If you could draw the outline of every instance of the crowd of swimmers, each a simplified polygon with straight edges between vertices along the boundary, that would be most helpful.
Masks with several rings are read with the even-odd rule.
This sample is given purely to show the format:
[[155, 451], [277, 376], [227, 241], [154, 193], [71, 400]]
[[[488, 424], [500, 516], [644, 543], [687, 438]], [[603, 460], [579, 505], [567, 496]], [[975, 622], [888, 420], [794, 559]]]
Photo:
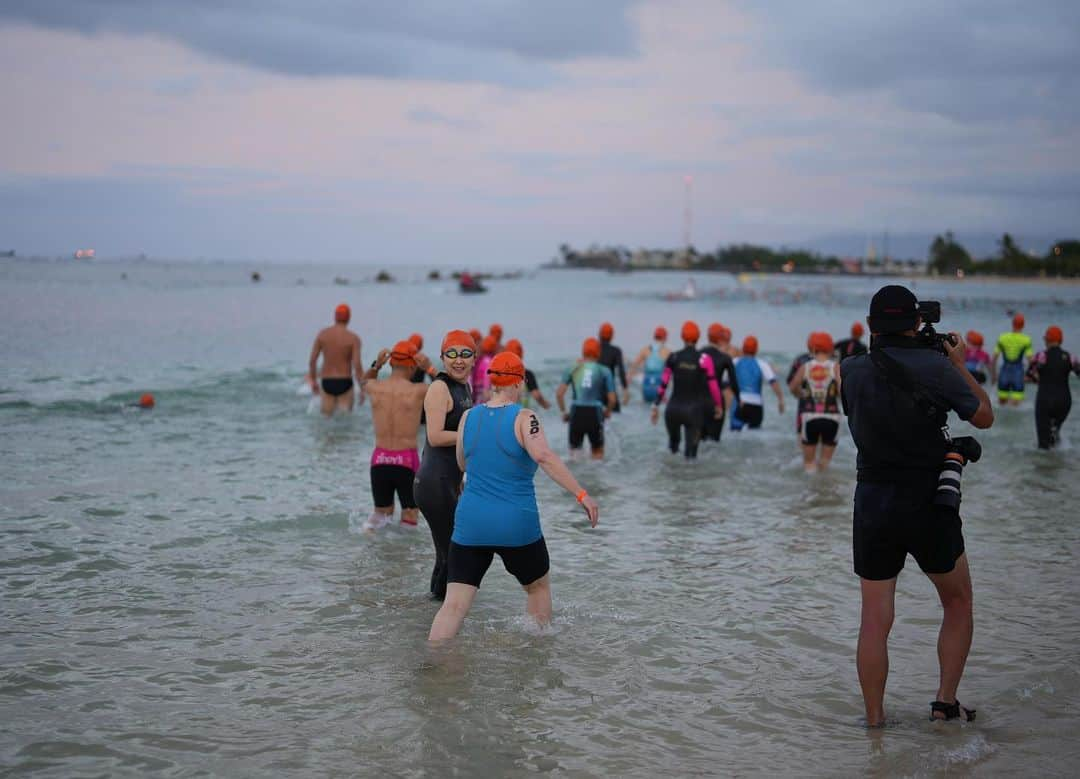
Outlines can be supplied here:
[[[396, 501], [401, 505], [401, 525], [416, 526], [421, 513], [431, 532], [436, 555], [429, 592], [444, 603], [432, 627], [432, 639], [451, 637], [460, 625], [494, 554], [526, 589], [528, 613], [541, 624], [551, 616], [547, 553], [540, 527], [532, 481], [538, 467], [577, 498], [594, 527], [600, 510], [550, 447], [536, 409], [552, 406], [524, 361], [524, 346], [495, 323], [487, 331], [450, 330], [440, 342], [437, 362], [423, 353], [424, 338], [416, 333], [382, 350], [365, 370], [362, 365], [360, 337], [348, 328], [351, 310], [343, 303], [334, 310], [334, 324], [318, 332], [310, 354], [307, 379], [324, 415], [348, 410], [369, 399], [376, 438], [369, 471], [374, 508], [363, 529], [373, 532], [393, 521]], [[704, 345], [699, 325], [689, 320], [680, 327], [678, 343], [668, 346], [668, 329], [659, 325], [627, 369], [611, 323], [602, 323], [595, 337], [586, 338], [555, 389], [554, 400], [567, 426], [570, 457], [582, 452], [587, 438], [593, 459], [605, 456], [605, 421], [631, 403], [630, 387], [640, 375], [642, 398], [655, 425], [663, 408], [669, 451], [694, 459], [702, 441], [720, 441], [723, 430], [740, 431], [761, 428], [767, 392], [775, 394], [777, 412], [783, 415], [788, 392], [795, 400], [795, 428], [807, 473], [828, 468], [837, 443], [842, 417], [839, 362], [868, 350], [863, 325], [856, 321], [848, 337], [836, 341], [825, 331], [810, 332], [805, 351], [790, 366], [783, 386], [773, 366], [759, 355], [759, 339], [748, 334], [736, 348], [731, 330], [718, 322], [707, 326]], [[1000, 335], [991, 356], [983, 350], [984, 336], [972, 330], [966, 334], [966, 364], [977, 381], [996, 383], [1000, 404], [1020, 404], [1027, 382], [1037, 383], [1035, 417], [1039, 448], [1055, 447], [1071, 404], [1069, 376], [1080, 373], [1080, 362], [1062, 349], [1063, 333], [1057, 325], [1046, 328], [1044, 349], [1036, 353], [1022, 314], [1014, 315], [1011, 330]], [[423, 457], [415, 446], [422, 425], [426, 430]]]

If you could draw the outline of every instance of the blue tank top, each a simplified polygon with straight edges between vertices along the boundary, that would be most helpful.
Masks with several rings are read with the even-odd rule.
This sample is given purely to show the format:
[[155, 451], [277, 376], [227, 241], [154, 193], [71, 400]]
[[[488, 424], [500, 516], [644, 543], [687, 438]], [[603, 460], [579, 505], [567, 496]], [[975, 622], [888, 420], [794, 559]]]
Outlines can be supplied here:
[[466, 469], [465, 488], [456, 508], [452, 541], [465, 546], [494, 546], [517, 547], [528, 545], [540, 539], [542, 535], [534, 487], [534, 476], [538, 466], [516, 439], [514, 428], [521, 405], [515, 404], [490, 409], [486, 404], [474, 408], [465, 419], [462, 443]]
[[645, 375], [659, 377], [662, 373], [664, 366], [664, 360], [661, 354], [659, 344], [654, 343], [650, 347], [650, 354], [646, 359], [643, 366]]

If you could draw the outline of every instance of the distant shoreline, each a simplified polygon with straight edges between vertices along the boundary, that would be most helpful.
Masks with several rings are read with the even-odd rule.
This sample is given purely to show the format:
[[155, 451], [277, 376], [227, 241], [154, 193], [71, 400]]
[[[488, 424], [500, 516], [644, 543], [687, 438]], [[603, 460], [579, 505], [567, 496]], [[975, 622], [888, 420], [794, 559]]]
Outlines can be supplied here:
[[791, 272], [756, 270], [737, 270], [718, 268], [681, 268], [666, 266], [622, 268], [617, 270], [607, 268], [556, 264], [544, 264], [539, 267], [543, 270], [575, 270], [599, 272], [617, 276], [646, 272], [680, 273], [690, 275], [715, 274], [781, 277], [844, 278], [900, 278], [916, 280], [927, 280], [960, 284], [973, 282], [1024, 283], [1061, 283], [1071, 286], [1080, 285], [1080, 278], [1055, 276], [1010, 276], [998, 274], [970, 274], [963, 278], [947, 275], [935, 275], [923, 272], [884, 271], [865, 271], [860, 273], [798, 270]]

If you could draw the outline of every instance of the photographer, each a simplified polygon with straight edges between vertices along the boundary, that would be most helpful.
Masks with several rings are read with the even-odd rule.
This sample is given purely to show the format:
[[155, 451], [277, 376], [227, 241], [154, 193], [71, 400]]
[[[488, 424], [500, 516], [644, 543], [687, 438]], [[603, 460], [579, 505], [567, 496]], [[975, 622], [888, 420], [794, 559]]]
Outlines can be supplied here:
[[941, 316], [938, 304], [919, 304], [910, 290], [890, 284], [873, 296], [867, 321], [873, 336], [869, 353], [850, 357], [840, 364], [843, 405], [858, 452], [853, 524], [854, 569], [861, 581], [862, 608], [857, 663], [869, 727], [885, 724], [884, 693], [888, 669], [887, 639], [893, 622], [896, 581], [909, 552], [937, 589], [944, 612], [938, 643], [940, 681], [936, 699], [931, 705], [931, 719], [974, 718], [974, 712], [961, 708], [955, 696], [972, 639], [972, 592], [959, 515], [960, 475], [965, 462], [978, 460], [980, 450], [973, 438], [950, 439], [946, 430], [948, 410], [979, 429], [990, 428], [994, 419], [990, 399], [964, 366], [965, 345], [959, 335], [937, 336], [931, 325]]

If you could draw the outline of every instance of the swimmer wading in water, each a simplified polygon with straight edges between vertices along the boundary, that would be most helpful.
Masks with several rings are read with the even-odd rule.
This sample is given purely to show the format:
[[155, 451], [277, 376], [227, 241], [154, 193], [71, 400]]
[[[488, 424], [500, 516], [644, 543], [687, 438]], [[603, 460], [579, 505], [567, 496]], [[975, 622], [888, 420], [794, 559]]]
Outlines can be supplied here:
[[475, 598], [484, 575], [496, 555], [526, 591], [526, 614], [542, 627], [551, 621], [551, 601], [548, 552], [541, 527], [533, 480], [538, 466], [581, 504], [592, 527], [597, 525], [600, 509], [548, 445], [538, 416], [517, 403], [524, 388], [525, 367], [518, 356], [504, 351], [493, 359], [488, 369], [492, 387], [492, 399], [465, 412], [456, 444], [456, 465], [467, 474], [464, 491], [456, 508], [448, 561], [449, 576], [446, 597], [430, 628], [429, 642], [452, 638], [459, 630]]

